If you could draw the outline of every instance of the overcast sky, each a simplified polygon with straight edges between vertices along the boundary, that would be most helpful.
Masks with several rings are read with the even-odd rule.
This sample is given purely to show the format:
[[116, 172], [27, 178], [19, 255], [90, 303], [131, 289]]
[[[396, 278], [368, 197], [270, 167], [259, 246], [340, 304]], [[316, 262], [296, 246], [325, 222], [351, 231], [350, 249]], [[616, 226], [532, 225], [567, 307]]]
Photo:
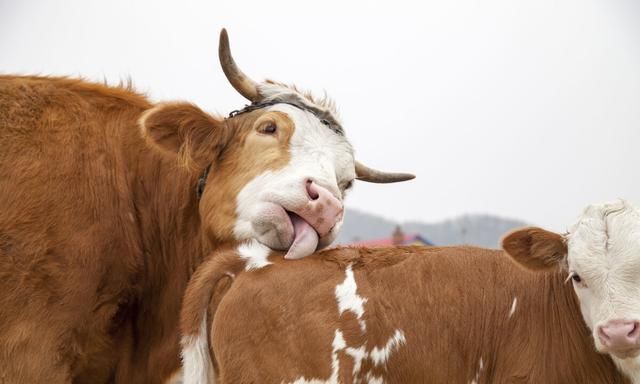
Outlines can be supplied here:
[[394, 185], [358, 184], [348, 199], [348, 206], [399, 220], [434, 221], [465, 213], [489, 213], [523, 220], [557, 230], [564, 230], [588, 203], [623, 197], [640, 206], [640, 2], [633, 0], [466, 0], [355, 2], [335, 0], [309, 1], [180, 1], [82, 0], [52, 1], [0, 0], [0, 72], [78, 75], [115, 82], [130, 75], [136, 87], [156, 100], [186, 99], [211, 112], [226, 113], [246, 103], [226, 81], [217, 61], [218, 30], [228, 27], [234, 56], [243, 70], [257, 80], [272, 78], [331, 95], [339, 106], [345, 127], [361, 161], [379, 168], [414, 172], [419, 177], [411, 182]]

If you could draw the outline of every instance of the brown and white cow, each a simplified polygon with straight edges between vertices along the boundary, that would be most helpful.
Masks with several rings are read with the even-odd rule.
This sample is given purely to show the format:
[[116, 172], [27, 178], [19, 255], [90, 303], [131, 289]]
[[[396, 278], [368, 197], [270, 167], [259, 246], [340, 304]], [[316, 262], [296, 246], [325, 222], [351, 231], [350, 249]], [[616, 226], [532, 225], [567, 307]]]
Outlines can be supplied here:
[[[342, 248], [324, 251], [298, 262], [284, 262], [281, 254], [254, 253], [245, 244], [208, 260], [196, 271], [187, 290], [182, 311], [184, 383], [476, 383], [627, 383], [628, 365], [637, 360], [619, 360], [615, 355], [638, 356], [636, 303], [639, 284], [640, 217], [629, 208], [607, 205], [590, 208], [569, 236], [569, 271], [557, 266], [567, 252], [563, 238], [534, 227], [511, 234], [504, 241], [505, 249], [521, 264], [546, 268], [538, 274], [521, 267], [505, 252], [471, 247], [410, 247], [379, 249]], [[578, 298], [566, 277], [578, 282], [577, 274], [583, 277], [576, 287]], [[612, 353], [619, 370], [609, 356], [596, 350]], [[588, 326], [594, 327], [595, 346]], [[593, 284], [594, 291], [579, 286]]]
[[341, 226], [344, 195], [355, 178], [381, 183], [405, 180], [411, 175], [378, 173], [357, 163], [332, 106], [287, 86], [272, 82], [254, 83], [237, 68], [231, 56], [225, 30], [221, 33], [220, 56], [222, 67], [232, 85], [253, 103], [227, 118], [209, 115], [190, 103], [178, 102], [155, 104], [128, 88], [106, 86], [68, 78], [0, 76], [0, 383], [101, 383], [105, 382], [156, 383], [164, 381], [180, 368], [178, 319], [183, 293], [192, 272], [213, 249], [230, 242], [252, 240], [254, 250], [287, 250], [290, 258], [300, 258], [332, 242]]

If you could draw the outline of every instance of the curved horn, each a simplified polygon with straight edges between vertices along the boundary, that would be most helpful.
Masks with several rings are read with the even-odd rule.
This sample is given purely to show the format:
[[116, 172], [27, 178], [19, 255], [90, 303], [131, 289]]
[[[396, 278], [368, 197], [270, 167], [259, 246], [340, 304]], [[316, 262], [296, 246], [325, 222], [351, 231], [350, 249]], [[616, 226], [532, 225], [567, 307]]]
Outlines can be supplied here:
[[355, 165], [356, 175], [356, 179], [363, 181], [375, 183], [392, 183], [405, 181], [410, 180], [415, 178], [415, 175], [406, 173], [391, 173], [379, 171], [368, 167], [356, 160]]
[[259, 100], [259, 94], [257, 88], [257, 83], [252, 80], [243, 73], [237, 66], [231, 54], [229, 41], [227, 31], [223, 28], [220, 33], [219, 46], [219, 60], [226, 77], [233, 87], [244, 97], [253, 102]]

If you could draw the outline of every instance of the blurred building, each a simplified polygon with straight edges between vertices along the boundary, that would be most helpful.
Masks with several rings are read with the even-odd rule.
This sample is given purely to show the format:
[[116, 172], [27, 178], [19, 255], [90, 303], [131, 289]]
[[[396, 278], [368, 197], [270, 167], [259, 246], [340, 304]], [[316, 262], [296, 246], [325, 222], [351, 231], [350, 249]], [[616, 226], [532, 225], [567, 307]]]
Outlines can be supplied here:
[[425, 245], [430, 246], [435, 245], [425, 237], [419, 234], [405, 234], [402, 230], [400, 226], [396, 226], [390, 237], [377, 239], [358, 241], [353, 242], [345, 245], [359, 247], [381, 247], [401, 245]]

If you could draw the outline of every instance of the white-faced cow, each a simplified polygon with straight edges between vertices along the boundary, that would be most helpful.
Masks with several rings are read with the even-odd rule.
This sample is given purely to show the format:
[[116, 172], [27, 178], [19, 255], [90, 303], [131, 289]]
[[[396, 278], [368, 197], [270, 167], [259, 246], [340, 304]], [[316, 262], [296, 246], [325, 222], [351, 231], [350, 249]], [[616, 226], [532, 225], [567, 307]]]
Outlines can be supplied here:
[[[639, 351], [637, 332], [640, 280], [640, 216], [623, 203], [590, 208], [568, 236], [569, 270], [560, 266], [567, 252], [563, 237], [532, 227], [512, 234], [504, 239], [504, 246], [517, 262], [546, 270], [534, 273], [519, 265], [506, 252], [470, 247], [413, 247], [368, 249], [348, 248], [327, 250], [295, 262], [284, 262], [281, 253], [257, 252], [246, 244], [205, 261], [195, 273], [186, 292], [182, 314], [184, 383], [428, 383], [626, 383]], [[619, 370], [609, 356], [596, 351], [612, 353]], [[577, 296], [567, 278], [573, 278]]]
[[536, 228], [531, 228], [515, 232], [504, 238], [503, 247], [520, 263], [533, 270], [561, 269], [570, 280], [579, 302], [582, 315], [591, 332], [596, 349], [603, 353], [608, 353], [621, 371], [631, 378], [633, 383], [640, 383], [640, 212], [625, 201], [619, 200], [614, 202], [588, 206], [577, 221], [564, 236]]
[[379, 173], [354, 161], [351, 147], [330, 103], [319, 101], [288, 86], [272, 82], [254, 83], [237, 68], [231, 55], [225, 30], [221, 33], [220, 56], [222, 67], [231, 84], [252, 103], [226, 119], [210, 115], [191, 104], [182, 102], [154, 104], [128, 88], [106, 86], [68, 78], [0, 76], [0, 383], [160, 383], [180, 368], [178, 320], [183, 292], [193, 271], [213, 249], [226, 243], [252, 239], [265, 247], [287, 251], [290, 258], [302, 257], [332, 242], [342, 223], [344, 195], [355, 178], [379, 183], [406, 180], [411, 175]]

